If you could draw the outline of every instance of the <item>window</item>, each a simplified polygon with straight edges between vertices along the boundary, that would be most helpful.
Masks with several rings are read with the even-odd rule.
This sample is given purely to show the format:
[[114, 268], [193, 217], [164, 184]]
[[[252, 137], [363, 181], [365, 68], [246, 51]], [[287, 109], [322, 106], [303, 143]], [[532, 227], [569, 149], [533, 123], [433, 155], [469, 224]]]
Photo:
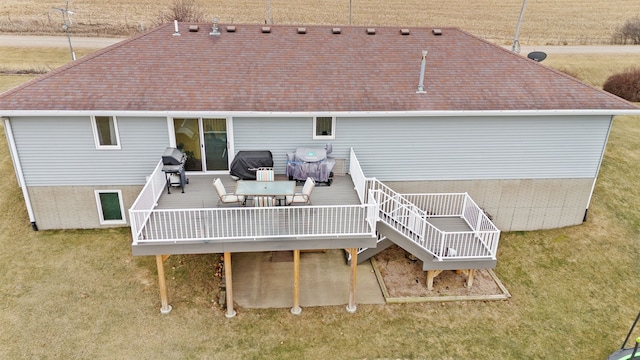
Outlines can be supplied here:
[[314, 117], [313, 120], [314, 133], [313, 134], [313, 139], [335, 139], [335, 124], [336, 120], [335, 117]]
[[91, 118], [95, 142], [97, 149], [120, 149], [119, 136], [116, 118], [111, 116], [95, 116]]
[[120, 190], [96, 190], [95, 193], [97, 206], [100, 219], [100, 224], [106, 225], [117, 224], [126, 224], [126, 219], [124, 213], [124, 208], [122, 200], [122, 195]]

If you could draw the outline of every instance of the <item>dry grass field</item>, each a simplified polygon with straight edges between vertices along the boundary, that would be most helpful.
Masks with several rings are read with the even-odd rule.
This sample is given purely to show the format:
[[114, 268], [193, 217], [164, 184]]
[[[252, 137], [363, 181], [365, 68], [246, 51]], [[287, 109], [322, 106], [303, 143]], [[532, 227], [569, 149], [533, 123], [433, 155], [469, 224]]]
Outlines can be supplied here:
[[[314, 1], [292, 0], [196, 0], [209, 17], [218, 17], [222, 23], [263, 23], [267, 17], [267, 2], [273, 24], [347, 24], [360, 25], [449, 26], [455, 26], [499, 44], [510, 44], [513, 39], [523, 0], [459, 0], [437, 1], [411, 0], [318, 0]], [[578, 0], [574, 1], [556, 0], [539, 0], [527, 2], [520, 34], [520, 43], [528, 45], [607, 44], [616, 28], [632, 17], [640, 15], [640, 2], [625, 0]], [[161, 11], [165, 10], [173, 0], [71, 0], [69, 8], [74, 11], [72, 30], [75, 34], [94, 36], [115, 35], [128, 35], [152, 26]], [[39, 1], [5, 0], [0, 4], [0, 33], [62, 33], [61, 25], [62, 21], [61, 13], [52, 9], [65, 6], [65, 0], [43, 0]]]

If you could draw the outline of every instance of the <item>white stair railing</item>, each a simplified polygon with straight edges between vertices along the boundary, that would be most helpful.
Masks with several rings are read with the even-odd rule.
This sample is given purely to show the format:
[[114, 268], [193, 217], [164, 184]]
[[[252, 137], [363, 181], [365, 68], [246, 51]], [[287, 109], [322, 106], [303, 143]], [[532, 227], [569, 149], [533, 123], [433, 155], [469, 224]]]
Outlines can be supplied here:
[[[467, 193], [419, 194], [399, 194], [383, 183], [374, 178], [366, 178], [353, 149], [351, 149], [350, 160], [350, 173], [361, 201], [370, 201], [372, 196], [378, 205], [380, 220], [393, 228], [405, 237], [416, 244], [439, 260], [458, 259], [482, 259], [486, 258], [495, 259], [497, 250], [500, 232], [486, 215], [482, 209], [476, 205]], [[429, 222], [429, 219], [438, 217], [461, 217], [467, 224], [472, 231], [454, 232], [442, 231]]]

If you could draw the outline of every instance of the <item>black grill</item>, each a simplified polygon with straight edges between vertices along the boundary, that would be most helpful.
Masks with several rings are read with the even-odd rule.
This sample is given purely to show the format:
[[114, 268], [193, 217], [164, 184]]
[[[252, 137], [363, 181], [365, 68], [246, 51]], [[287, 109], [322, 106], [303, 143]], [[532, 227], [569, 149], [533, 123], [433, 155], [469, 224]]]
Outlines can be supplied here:
[[165, 173], [168, 194], [171, 194], [170, 190], [172, 186], [180, 186], [183, 194], [185, 185], [188, 183], [188, 179], [186, 179], [184, 167], [187, 159], [186, 155], [176, 148], [167, 147], [162, 157], [163, 165], [162, 171]]

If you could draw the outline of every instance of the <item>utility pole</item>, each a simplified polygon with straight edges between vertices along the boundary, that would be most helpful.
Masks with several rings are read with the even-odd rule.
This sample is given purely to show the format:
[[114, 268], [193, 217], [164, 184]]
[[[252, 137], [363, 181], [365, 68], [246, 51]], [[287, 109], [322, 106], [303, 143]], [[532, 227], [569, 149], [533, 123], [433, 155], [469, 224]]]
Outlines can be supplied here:
[[512, 49], [513, 52], [520, 52], [520, 45], [518, 37], [519, 37], [519, 33], [522, 20], [526, 5], [527, 0], [523, 0], [523, 2], [519, 18], [517, 25], [516, 31], [513, 42]]
[[76, 59], [75, 53], [73, 49], [71, 41], [70, 34], [69, 26], [71, 23], [70, 14], [71, 16], [74, 12], [69, 10], [69, 0], [67, 0], [65, 8], [53, 8], [54, 10], [59, 11], [61, 12], [63, 19], [63, 28], [65, 31], [68, 39], [71, 55], [72, 61], [75, 61]]
[[270, 0], [267, 0], [267, 15], [266, 24], [269, 25], [271, 24], [270, 6]]

